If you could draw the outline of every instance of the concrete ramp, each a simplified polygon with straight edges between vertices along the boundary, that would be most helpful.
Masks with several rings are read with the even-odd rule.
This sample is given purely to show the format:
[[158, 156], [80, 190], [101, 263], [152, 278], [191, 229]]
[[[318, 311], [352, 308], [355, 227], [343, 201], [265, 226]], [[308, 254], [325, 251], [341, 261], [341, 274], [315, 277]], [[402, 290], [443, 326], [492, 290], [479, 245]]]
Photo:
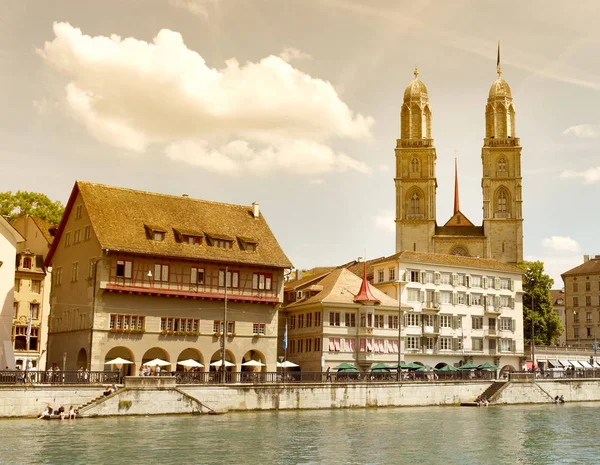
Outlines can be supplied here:
[[554, 403], [554, 398], [550, 395], [541, 387], [536, 383], [509, 382], [497, 395], [494, 399], [494, 404], [525, 404], [548, 403]]

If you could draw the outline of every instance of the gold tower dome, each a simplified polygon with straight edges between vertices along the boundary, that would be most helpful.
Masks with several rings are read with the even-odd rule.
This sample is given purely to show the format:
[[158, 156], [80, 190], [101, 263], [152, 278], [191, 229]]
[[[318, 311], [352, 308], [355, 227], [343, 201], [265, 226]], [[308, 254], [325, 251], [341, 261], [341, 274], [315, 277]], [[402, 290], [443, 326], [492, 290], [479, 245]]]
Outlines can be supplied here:
[[422, 97], [428, 98], [428, 92], [426, 87], [422, 81], [418, 79], [419, 70], [415, 66], [414, 74], [415, 78], [409, 83], [405, 90], [404, 95], [404, 100], [420, 99]]
[[499, 76], [498, 78], [492, 85], [489, 92], [489, 98], [500, 97], [505, 97], [512, 98], [511, 90], [507, 82]]

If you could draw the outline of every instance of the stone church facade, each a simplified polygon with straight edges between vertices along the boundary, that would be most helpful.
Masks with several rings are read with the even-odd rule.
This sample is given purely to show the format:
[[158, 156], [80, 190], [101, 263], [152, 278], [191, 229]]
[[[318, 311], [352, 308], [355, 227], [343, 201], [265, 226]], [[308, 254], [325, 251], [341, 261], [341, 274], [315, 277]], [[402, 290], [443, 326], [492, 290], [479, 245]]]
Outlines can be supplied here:
[[442, 226], [438, 225], [436, 215], [436, 152], [431, 131], [431, 110], [427, 89], [414, 70], [415, 77], [406, 88], [401, 111], [401, 136], [396, 145], [396, 252], [409, 251], [442, 253], [495, 259], [507, 263], [515, 264], [523, 259], [521, 147], [515, 131], [515, 111], [510, 87], [501, 76], [501, 70], [498, 63], [498, 78], [491, 86], [485, 111], [486, 131], [482, 153], [482, 175], [483, 225], [477, 226], [470, 222], [460, 210], [458, 200], [458, 179], [456, 177], [454, 215]]

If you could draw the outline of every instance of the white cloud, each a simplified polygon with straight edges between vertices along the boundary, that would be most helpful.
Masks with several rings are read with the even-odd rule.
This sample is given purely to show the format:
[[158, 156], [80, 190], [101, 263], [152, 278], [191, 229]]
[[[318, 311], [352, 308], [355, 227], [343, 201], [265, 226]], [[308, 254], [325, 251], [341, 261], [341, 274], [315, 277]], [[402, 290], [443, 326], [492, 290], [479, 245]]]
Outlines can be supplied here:
[[[38, 51], [46, 63], [69, 80], [66, 89], [66, 103], [75, 120], [81, 124], [99, 141], [142, 154], [152, 144], [166, 145], [165, 152], [170, 158], [216, 172], [235, 174], [244, 168], [257, 173], [268, 173], [277, 169], [308, 174], [350, 170], [366, 173], [371, 171], [364, 163], [329, 147], [328, 140], [335, 138], [363, 139], [371, 137], [372, 118], [353, 112], [340, 98], [331, 83], [313, 77], [297, 69], [280, 57], [270, 55], [257, 62], [248, 62], [241, 65], [234, 59], [228, 60], [222, 69], [210, 68], [199, 54], [187, 48], [180, 33], [164, 29], [150, 42], [116, 36], [88, 36], [67, 23], [54, 23], [55, 38]], [[302, 57], [302, 52], [288, 50], [288, 59]]]
[[309, 184], [314, 185], [320, 185], [324, 184], [324, 179], [313, 179], [309, 181]]
[[578, 242], [570, 237], [566, 236], [551, 236], [551, 237], [543, 239], [542, 246], [547, 250], [552, 252], [563, 253], [580, 253], [581, 248]]
[[565, 287], [561, 277], [561, 274], [583, 263], [583, 259], [582, 255], [576, 254], [565, 254], [563, 255], [550, 255], [536, 256], [532, 255], [525, 257], [525, 260], [530, 261], [540, 261], [544, 263], [544, 272], [554, 279], [553, 289], [559, 289]]
[[208, 11], [208, 5], [212, 4], [216, 4], [219, 0], [169, 0], [169, 5], [178, 8], [186, 10], [190, 13], [196, 16], [205, 20], [208, 19], [209, 14]]
[[40, 115], [47, 114], [49, 110], [49, 104], [47, 100], [48, 99], [42, 98], [44, 99], [37, 100], [33, 100], [32, 104], [38, 115]]
[[600, 181], [600, 167], [591, 167], [586, 170], [578, 172], [577, 171], [567, 170], [561, 173], [560, 176], [561, 179], [582, 178], [585, 184], [592, 184]]
[[578, 125], [572, 126], [563, 131], [563, 135], [573, 135], [579, 138], [586, 139], [596, 138], [600, 137], [600, 126], [591, 124], [582, 124]]
[[376, 227], [393, 233], [396, 229], [394, 212], [391, 210], [380, 210], [377, 215], [373, 217], [374, 223]]
[[378, 171], [383, 172], [388, 172], [390, 171], [390, 167], [388, 165], [384, 164], [380, 164], [378, 167]]
[[301, 51], [295, 48], [287, 47], [280, 53], [279, 57], [285, 61], [290, 62], [294, 60], [307, 60], [312, 59], [312, 56], [309, 54]]

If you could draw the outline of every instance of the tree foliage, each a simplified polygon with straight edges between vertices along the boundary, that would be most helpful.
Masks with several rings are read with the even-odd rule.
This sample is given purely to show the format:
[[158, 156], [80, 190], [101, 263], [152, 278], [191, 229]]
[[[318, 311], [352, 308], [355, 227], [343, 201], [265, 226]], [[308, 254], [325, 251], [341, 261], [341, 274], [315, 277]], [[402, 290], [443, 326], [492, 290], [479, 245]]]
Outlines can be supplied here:
[[4, 216], [11, 220], [19, 216], [27, 214], [40, 218], [52, 224], [56, 224], [60, 223], [65, 207], [60, 201], [51, 201], [45, 194], [25, 191], [18, 191], [14, 194], [10, 191], [0, 193], [0, 215]]
[[558, 315], [553, 309], [552, 301], [550, 291], [555, 281], [544, 272], [544, 264], [539, 261], [524, 261], [518, 265], [524, 271], [523, 280], [523, 306], [524, 328], [524, 336], [526, 344], [531, 342], [532, 318], [534, 322], [534, 333], [535, 344], [548, 345], [554, 345], [564, 329], [561, 321]]

